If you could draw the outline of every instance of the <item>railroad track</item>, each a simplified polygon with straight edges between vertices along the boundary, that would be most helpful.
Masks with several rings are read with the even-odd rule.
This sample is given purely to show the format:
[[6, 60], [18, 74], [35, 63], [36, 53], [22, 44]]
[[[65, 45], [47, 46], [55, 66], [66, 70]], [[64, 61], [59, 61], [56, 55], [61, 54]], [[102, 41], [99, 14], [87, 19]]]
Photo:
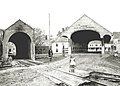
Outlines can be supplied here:
[[20, 66], [24, 66], [27, 67], [36, 65], [36, 64], [23, 60], [19, 60], [18, 62]]
[[[100, 72], [90, 72], [88, 76], [87, 77], [83, 77], [80, 75], [79, 75], [72, 73], [61, 70], [54, 68], [49, 68], [53, 71], [59, 71], [57, 72], [53, 72], [51, 75], [51, 73], [47, 75], [58, 80], [59, 81], [63, 84], [66, 84], [64, 85], [59, 85], [62, 86], [120, 86], [120, 75], [113, 74]], [[67, 75], [73, 77], [79, 78], [77, 79], [84, 81], [78, 85], [70, 85], [69, 82], [68, 82], [63, 79], [59, 77], [56, 76], [60, 76], [58, 75], [64, 75], [65, 76], [64, 78], [68, 77], [66, 76], [65, 75]], [[55, 74], [58, 73], [57, 75]]]
[[55, 82], [57, 86], [108, 86], [106, 84], [93, 80], [92, 80], [88, 78], [79, 76], [80, 75], [74, 75], [76, 74], [67, 72], [52, 68], [52, 72], [50, 73], [44, 73], [45, 76], [50, 78], [53, 82]]
[[108, 78], [119, 79], [120, 81], [120, 75], [111, 74], [109, 73], [97, 72], [92, 72], [91, 71], [90, 76], [96, 76]]
[[120, 75], [110, 74], [110, 73], [96, 72], [91, 72], [88, 77], [85, 78], [96, 81], [102, 83], [106, 84], [108, 86], [120, 86]]

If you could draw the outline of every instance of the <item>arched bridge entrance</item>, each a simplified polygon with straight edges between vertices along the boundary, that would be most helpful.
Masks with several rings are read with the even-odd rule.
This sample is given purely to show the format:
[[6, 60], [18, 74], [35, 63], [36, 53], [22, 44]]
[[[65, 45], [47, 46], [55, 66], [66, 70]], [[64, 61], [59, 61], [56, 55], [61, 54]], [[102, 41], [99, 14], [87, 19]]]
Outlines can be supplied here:
[[28, 59], [32, 56], [30, 56], [30, 50], [31, 52], [30, 47], [31, 39], [30, 38], [26, 33], [22, 32], [16, 32], [18, 33], [14, 33], [9, 39], [9, 42], [13, 42], [15, 44], [16, 48], [16, 56], [14, 56], [14, 59]]
[[88, 52], [88, 44], [90, 41], [97, 40], [101, 40], [100, 35], [98, 32], [91, 30], [82, 30], [74, 32], [71, 36], [72, 44], [71, 45], [71, 49], [72, 53], [84, 53]]
[[14, 59], [28, 59], [35, 60], [35, 50], [34, 35], [34, 29], [30, 26], [19, 19], [18, 21], [17, 21], [5, 30], [4, 34], [3, 45], [3, 53], [2, 58], [3, 56], [4, 61], [8, 61], [7, 60], [10, 56]]

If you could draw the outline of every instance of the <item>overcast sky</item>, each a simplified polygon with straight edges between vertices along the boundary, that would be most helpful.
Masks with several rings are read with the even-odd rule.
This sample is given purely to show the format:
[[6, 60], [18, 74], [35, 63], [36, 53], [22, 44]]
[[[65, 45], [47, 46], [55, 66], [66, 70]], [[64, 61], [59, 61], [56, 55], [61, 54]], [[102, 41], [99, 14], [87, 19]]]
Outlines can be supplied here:
[[69, 26], [71, 25], [82, 16], [85, 14], [107, 29], [112, 32], [119, 31], [120, 33], [120, 0], [0, 0], [0, 27], [1, 29], [5, 29], [15, 22], [19, 19], [20, 19], [30, 25], [31, 27], [36, 28], [42, 28], [40, 29], [45, 30], [46, 34], [48, 34], [49, 23], [48, 22], [48, 13], [50, 13], [51, 17], [51, 34], [52, 34], [56, 35], [58, 31], [67, 26]]

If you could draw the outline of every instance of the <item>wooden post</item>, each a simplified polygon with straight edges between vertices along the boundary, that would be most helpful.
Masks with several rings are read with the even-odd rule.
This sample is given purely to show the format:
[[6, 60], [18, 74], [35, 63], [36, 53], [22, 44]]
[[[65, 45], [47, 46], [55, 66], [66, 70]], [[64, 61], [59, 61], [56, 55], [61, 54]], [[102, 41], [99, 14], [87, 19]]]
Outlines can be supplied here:
[[101, 41], [102, 43], [102, 50], [101, 54], [103, 55], [105, 52], [104, 40], [104, 39], [103, 37]]
[[68, 49], [68, 55], [71, 56], [71, 47], [72, 43], [71, 39], [68, 39], [69, 44]]

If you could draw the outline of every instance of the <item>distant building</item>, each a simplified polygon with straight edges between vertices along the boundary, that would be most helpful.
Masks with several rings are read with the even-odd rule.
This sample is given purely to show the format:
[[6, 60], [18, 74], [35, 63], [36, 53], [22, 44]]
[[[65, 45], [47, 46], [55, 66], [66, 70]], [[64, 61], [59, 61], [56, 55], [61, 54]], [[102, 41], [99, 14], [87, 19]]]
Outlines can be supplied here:
[[8, 42], [8, 55], [10, 55], [15, 56], [16, 54], [16, 47], [14, 43], [10, 42]]
[[[102, 45], [101, 41], [96, 40], [94, 41], [90, 41], [88, 45], [88, 52], [97, 52], [95, 53], [99, 52], [99, 54], [102, 50]], [[105, 52], [110, 52], [111, 50], [111, 48], [112, 44], [108, 44], [106, 43], [105, 42], [104, 47]]]
[[102, 45], [101, 41], [97, 40], [93, 41], [90, 41], [88, 45], [88, 52], [101, 52], [102, 50]]
[[68, 45], [68, 39], [63, 37], [57, 37], [52, 43], [52, 49], [54, 54], [57, 54], [68, 53], [68, 47], [69, 43]]
[[113, 38], [114, 50], [119, 52], [117, 53], [120, 53], [120, 32], [113, 32]]

